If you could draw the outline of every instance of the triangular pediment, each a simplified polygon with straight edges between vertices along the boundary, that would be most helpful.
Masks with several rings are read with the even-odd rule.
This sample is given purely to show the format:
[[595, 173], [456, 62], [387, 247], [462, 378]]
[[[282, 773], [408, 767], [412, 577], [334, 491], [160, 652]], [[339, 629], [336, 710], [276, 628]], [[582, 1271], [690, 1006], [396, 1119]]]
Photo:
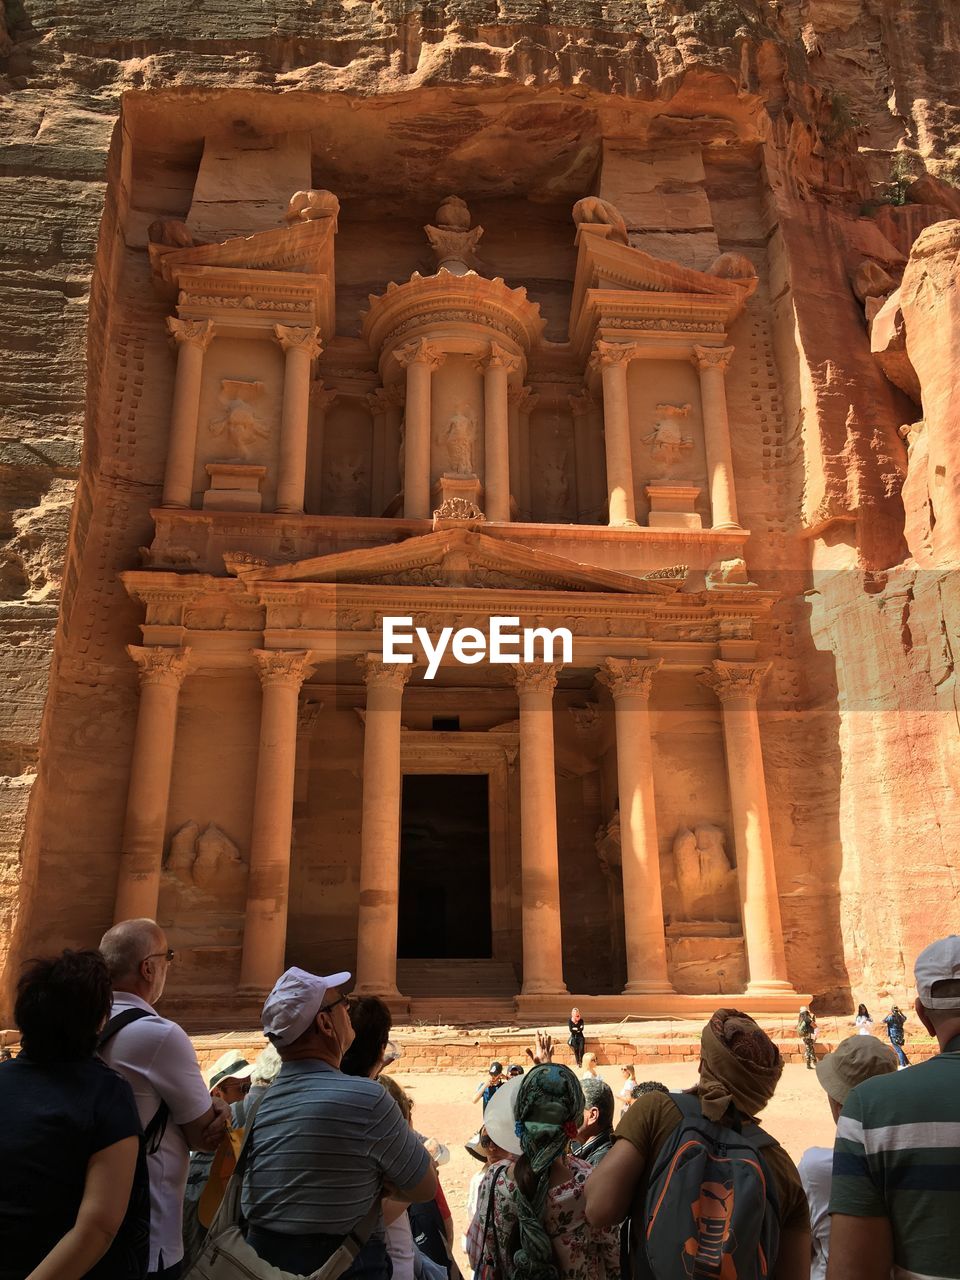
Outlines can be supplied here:
[[656, 258], [643, 250], [608, 239], [589, 237], [581, 242], [576, 281], [585, 288], [622, 288], [651, 292], [728, 298], [740, 305], [755, 291], [756, 279], [729, 279], [684, 266], [674, 261]]
[[270, 567], [248, 564], [225, 555], [226, 566], [253, 590], [273, 584], [342, 583], [416, 587], [544, 590], [549, 591], [595, 592], [659, 596], [672, 595], [682, 584], [686, 572], [679, 568], [666, 577], [638, 577], [576, 562], [505, 539], [469, 530], [444, 529], [393, 544], [314, 557], [290, 564]]
[[236, 237], [220, 242], [173, 249], [158, 245], [150, 245], [154, 267], [167, 284], [178, 285], [180, 272], [198, 268], [227, 268], [315, 275], [329, 274], [332, 270], [333, 254], [333, 238], [336, 227], [335, 218], [320, 218], [259, 232], [247, 237]]

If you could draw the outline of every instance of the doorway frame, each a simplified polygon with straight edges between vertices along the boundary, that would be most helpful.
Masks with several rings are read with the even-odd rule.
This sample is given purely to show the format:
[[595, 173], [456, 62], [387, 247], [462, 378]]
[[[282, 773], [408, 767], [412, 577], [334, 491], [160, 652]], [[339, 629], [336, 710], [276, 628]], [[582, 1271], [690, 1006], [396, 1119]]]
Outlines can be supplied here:
[[511, 905], [509, 778], [519, 754], [519, 731], [428, 731], [401, 729], [401, 777], [406, 774], [482, 774], [488, 777], [488, 824], [490, 868], [491, 948], [493, 960], [511, 960], [513, 923]]

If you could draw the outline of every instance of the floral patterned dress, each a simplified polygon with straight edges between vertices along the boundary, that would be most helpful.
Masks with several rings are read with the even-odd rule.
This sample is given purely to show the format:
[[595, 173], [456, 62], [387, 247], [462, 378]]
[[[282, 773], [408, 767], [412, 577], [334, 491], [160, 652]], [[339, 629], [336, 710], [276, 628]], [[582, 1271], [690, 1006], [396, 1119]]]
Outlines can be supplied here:
[[[585, 1184], [592, 1171], [589, 1163], [568, 1155], [565, 1162], [571, 1173], [566, 1181], [548, 1190], [544, 1226], [551, 1239], [556, 1263], [562, 1280], [620, 1280], [619, 1226], [601, 1229], [592, 1227], [585, 1221]], [[467, 1235], [467, 1254], [479, 1280], [512, 1280], [514, 1273], [509, 1244], [516, 1225], [514, 1166], [501, 1163], [489, 1167], [480, 1188], [477, 1211]], [[488, 1213], [491, 1189], [495, 1186], [492, 1214]]]

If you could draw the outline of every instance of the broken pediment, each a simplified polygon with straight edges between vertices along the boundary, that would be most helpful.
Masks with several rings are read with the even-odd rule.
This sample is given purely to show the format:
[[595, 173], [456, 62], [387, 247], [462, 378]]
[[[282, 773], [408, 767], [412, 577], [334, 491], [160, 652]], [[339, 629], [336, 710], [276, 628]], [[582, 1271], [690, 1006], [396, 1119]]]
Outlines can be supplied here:
[[682, 585], [686, 574], [674, 569], [669, 577], [639, 577], [583, 564], [474, 531], [444, 529], [387, 546], [349, 551], [268, 568], [225, 555], [226, 568], [253, 590], [274, 583], [364, 583], [395, 586], [602, 592], [657, 596], [672, 596]]
[[743, 260], [743, 276], [731, 276], [726, 265], [716, 273], [701, 271], [655, 257], [641, 249], [621, 243], [613, 234], [610, 226], [599, 223], [581, 223], [577, 235], [578, 255], [569, 325], [570, 342], [581, 355], [586, 354], [595, 337], [613, 337], [603, 330], [672, 333], [726, 333], [756, 288], [757, 280], [749, 263]]

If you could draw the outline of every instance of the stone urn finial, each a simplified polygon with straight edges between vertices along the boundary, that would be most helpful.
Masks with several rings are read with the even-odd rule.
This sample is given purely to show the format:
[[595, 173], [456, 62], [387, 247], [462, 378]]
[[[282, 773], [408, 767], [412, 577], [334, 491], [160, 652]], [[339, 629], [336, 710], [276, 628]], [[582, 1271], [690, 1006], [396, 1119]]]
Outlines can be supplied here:
[[482, 227], [471, 228], [471, 215], [466, 202], [458, 196], [451, 195], [444, 198], [436, 212], [436, 225], [426, 225], [424, 229], [437, 261], [437, 273], [443, 270], [455, 275], [464, 275], [480, 266], [475, 251], [484, 231]]

